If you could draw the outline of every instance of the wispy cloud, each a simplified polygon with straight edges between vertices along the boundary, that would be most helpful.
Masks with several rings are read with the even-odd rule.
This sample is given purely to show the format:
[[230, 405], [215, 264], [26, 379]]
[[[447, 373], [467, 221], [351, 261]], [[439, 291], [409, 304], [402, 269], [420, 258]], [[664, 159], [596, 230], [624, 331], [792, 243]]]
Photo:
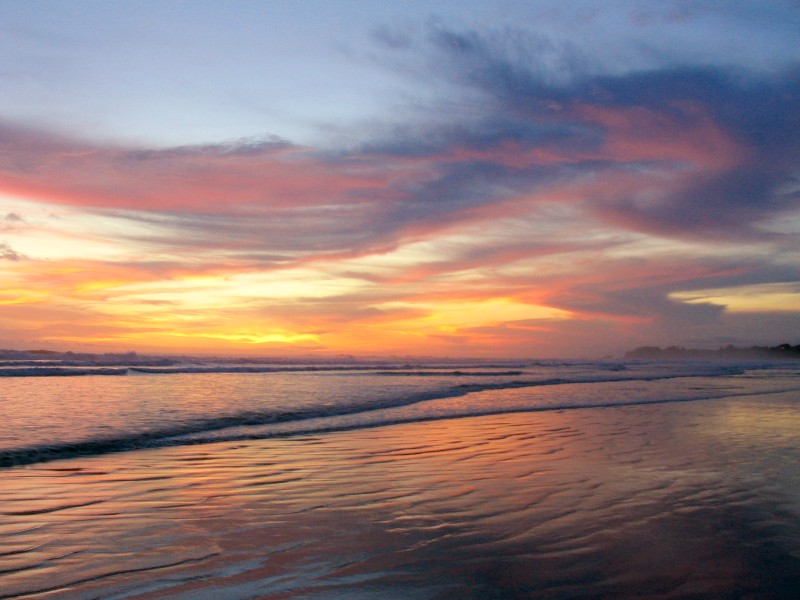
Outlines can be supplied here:
[[[800, 277], [799, 229], [787, 226], [800, 212], [800, 65], [758, 71], [723, 65], [686, 63], [684, 56], [663, 56], [638, 69], [609, 69], [578, 46], [517, 28], [492, 32], [452, 28], [435, 21], [415, 30], [383, 28], [374, 33], [381, 57], [411, 77], [440, 83], [438, 98], [410, 106], [392, 119], [355, 125], [344, 141], [314, 148], [267, 136], [226, 143], [163, 148], [127, 147], [71, 138], [7, 123], [0, 127], [0, 191], [35, 204], [70, 211], [96, 238], [120, 248], [117, 257], [48, 256], [15, 252], [20, 228], [46, 230], [14, 209], [2, 211], [0, 254], [20, 282], [16, 305], [28, 302], [45, 315], [49, 301], [89, 312], [79, 319], [96, 339], [134, 340], [143, 331], [177, 345], [196, 338], [206, 344], [296, 344], [307, 347], [351, 350], [367, 338], [381, 351], [453, 351], [455, 340], [479, 342], [500, 352], [580, 351], [579, 332], [633, 342], [649, 335], [659, 340], [695, 327], [737, 329], [725, 304], [700, 291], [792, 282]], [[681, 13], [637, 15], [642, 28], [655, 18], [692, 19], [695, 15]], [[65, 316], [52, 330], [69, 330]], [[201, 327], [190, 315], [204, 315], [207, 325]], [[735, 335], [748, 335], [750, 325], [742, 324]], [[66, 228], [51, 219], [48, 232]], [[771, 309], [768, 295], [761, 297], [764, 312]], [[249, 329], [234, 325], [246, 318]]]

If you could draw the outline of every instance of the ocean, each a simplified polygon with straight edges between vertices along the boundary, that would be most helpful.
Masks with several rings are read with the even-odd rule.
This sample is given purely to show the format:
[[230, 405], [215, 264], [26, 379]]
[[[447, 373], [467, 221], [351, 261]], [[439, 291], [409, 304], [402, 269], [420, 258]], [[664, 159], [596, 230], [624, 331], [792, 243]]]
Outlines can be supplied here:
[[0, 373], [0, 598], [652, 598], [713, 597], [794, 598], [800, 590], [800, 362], [540, 361], [459, 364], [278, 365], [184, 364], [166, 366], [3, 363]]

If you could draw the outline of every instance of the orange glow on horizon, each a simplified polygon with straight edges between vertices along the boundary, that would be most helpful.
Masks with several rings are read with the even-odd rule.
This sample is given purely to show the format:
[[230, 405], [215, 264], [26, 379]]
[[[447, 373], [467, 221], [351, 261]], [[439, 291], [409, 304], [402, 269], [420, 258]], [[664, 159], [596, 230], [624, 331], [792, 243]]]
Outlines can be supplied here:
[[[0, 348], [52, 344], [156, 352], [473, 356], [569, 356], [620, 352], [640, 344], [677, 343], [693, 336], [698, 322], [704, 337], [754, 337], [762, 331], [753, 315], [770, 314], [775, 323], [792, 324], [800, 312], [800, 293], [794, 283], [773, 284], [776, 272], [789, 281], [796, 270], [797, 254], [789, 245], [800, 218], [788, 200], [796, 191], [796, 182], [754, 183], [752, 193], [781, 193], [783, 200], [736, 198], [729, 218], [718, 210], [743, 187], [732, 174], [748, 175], [755, 150], [708, 106], [675, 99], [649, 105], [595, 102], [589, 96], [542, 108], [539, 117], [506, 114], [501, 122], [523, 119], [518, 135], [504, 136], [493, 122], [439, 130], [412, 143], [414, 135], [333, 151], [279, 142], [148, 149], [120, 147], [20, 129], [9, 138], [0, 166]], [[728, 332], [733, 317], [740, 319], [740, 334]]]

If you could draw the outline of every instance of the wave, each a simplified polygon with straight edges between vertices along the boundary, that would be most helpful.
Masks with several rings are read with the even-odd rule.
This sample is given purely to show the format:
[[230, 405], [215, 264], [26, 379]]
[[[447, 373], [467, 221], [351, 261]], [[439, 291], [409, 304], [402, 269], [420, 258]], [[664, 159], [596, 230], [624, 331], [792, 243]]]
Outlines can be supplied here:
[[0, 368], [0, 377], [40, 377], [44, 376], [48, 377], [69, 376], [102, 375], [109, 376], [122, 376], [127, 375], [129, 369], [125, 368], [93, 367], [51, 367], [4, 367]]
[[396, 371], [377, 371], [372, 374], [379, 376], [411, 376], [418, 377], [437, 376], [460, 377], [476, 377], [505, 376], [516, 376], [523, 375], [524, 371], [463, 371], [459, 370], [451, 371], [410, 371], [398, 370]]
[[[400, 375], [429, 376], [433, 375], [454, 376], [498, 376], [521, 375], [525, 371], [519, 370], [509, 370], [503, 371], [494, 369], [509, 369], [509, 365], [480, 365], [481, 371], [475, 371], [476, 365], [457, 365], [444, 367], [440, 365], [334, 365], [294, 365], [290, 366], [244, 365], [189, 365], [167, 366], [117, 365], [116, 366], [56, 363], [44, 364], [31, 361], [12, 362], [0, 362], [0, 377], [72, 376], [81, 375], [173, 374], [228, 373], [283, 373], [352, 372], [363, 373], [372, 372], [376, 375]], [[518, 369], [524, 368], [524, 365], [512, 365]]]
[[[403, 364], [319, 365], [248, 365], [214, 364], [148, 365], [113, 365], [59, 362], [44, 364], [31, 361], [2, 361], [0, 365], [0, 377], [74, 376], [85, 375], [109, 375], [118, 376], [144, 374], [168, 374], [239, 373], [353, 373], [380, 376], [404, 376], [427, 377], [434, 376], [463, 377], [524, 376], [528, 369], [550, 369], [588, 367], [597, 372], [621, 373], [630, 370], [630, 366], [617, 363], [549, 362], [539, 361], [523, 364], [473, 364], [455, 365], [427, 364], [415, 365]], [[713, 367], [706, 363], [685, 362], [668, 365], [663, 369], [679, 373], [676, 364], [690, 369], [698, 365], [703, 369], [725, 373], [753, 367], [754, 363], [722, 363]], [[634, 365], [658, 364], [642, 362]]]
[[[460, 376], [522, 375], [524, 371], [502, 371], [486, 370], [482, 371], [460, 370], [445, 370], [439, 366], [423, 366], [413, 367], [418, 370], [410, 370], [406, 367], [385, 365], [357, 366], [274, 366], [199, 365], [197, 366], [163, 367], [129, 367], [129, 371], [136, 373], [160, 374], [197, 373], [290, 373], [345, 372], [370, 373], [375, 375], [454, 376]], [[471, 369], [475, 367], [470, 365], [456, 368], [465, 369]]]
[[[249, 411], [222, 417], [194, 420], [132, 434], [0, 450], [0, 468], [38, 463], [60, 459], [139, 449], [215, 441], [202, 437], [223, 430], [271, 425], [293, 424], [295, 434], [304, 432], [302, 425], [315, 421], [315, 431], [328, 431], [318, 426], [320, 420], [341, 418], [366, 419], [382, 410], [406, 407], [429, 401], [458, 398], [471, 393], [490, 391], [575, 384], [650, 381], [688, 377], [738, 375], [745, 371], [739, 367], [697, 368], [691, 371], [633, 375], [615, 371], [601, 374], [554, 378], [466, 383], [415, 394], [386, 398], [379, 401], [363, 400], [341, 405], [318, 407], [279, 412], [273, 411]], [[529, 409], [544, 410], [558, 410], [570, 408], [587, 408], [586, 404], [572, 402]], [[447, 414], [440, 418], [488, 414], [484, 409], [461, 407], [462, 414]], [[370, 426], [390, 424], [392, 419], [375, 419]], [[516, 408], [499, 412], [517, 412], [528, 409]], [[240, 439], [251, 439], [251, 435], [243, 435]], [[200, 436], [194, 441], [190, 436]]]
[[[290, 428], [245, 432], [244, 427], [218, 432], [205, 432], [165, 439], [159, 446], [197, 445], [206, 443], [248, 441], [275, 438], [295, 437], [339, 432], [411, 423], [417, 423], [441, 420], [508, 414], [588, 409], [602, 409], [715, 400], [726, 398], [773, 395], [799, 392], [799, 387], [751, 392], [722, 392], [693, 397], [677, 397], [658, 399], [643, 399], [611, 402], [587, 403], [564, 403], [545, 406], [483, 407], [475, 407], [471, 410], [444, 412], [436, 414], [366, 420], [327, 419], [325, 424], [306, 422]], [[354, 415], [342, 415], [349, 418]]]

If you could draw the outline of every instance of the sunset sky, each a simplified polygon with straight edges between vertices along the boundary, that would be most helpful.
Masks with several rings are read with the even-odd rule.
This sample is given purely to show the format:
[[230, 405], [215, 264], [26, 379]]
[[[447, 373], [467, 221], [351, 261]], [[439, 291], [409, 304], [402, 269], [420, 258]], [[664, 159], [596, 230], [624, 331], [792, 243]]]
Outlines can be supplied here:
[[415, 355], [513, 357], [594, 357], [647, 344], [693, 346], [800, 343], [800, 4], [796, 1], [463, 1], [88, 1], [0, 0], [0, 348], [283, 355]]

